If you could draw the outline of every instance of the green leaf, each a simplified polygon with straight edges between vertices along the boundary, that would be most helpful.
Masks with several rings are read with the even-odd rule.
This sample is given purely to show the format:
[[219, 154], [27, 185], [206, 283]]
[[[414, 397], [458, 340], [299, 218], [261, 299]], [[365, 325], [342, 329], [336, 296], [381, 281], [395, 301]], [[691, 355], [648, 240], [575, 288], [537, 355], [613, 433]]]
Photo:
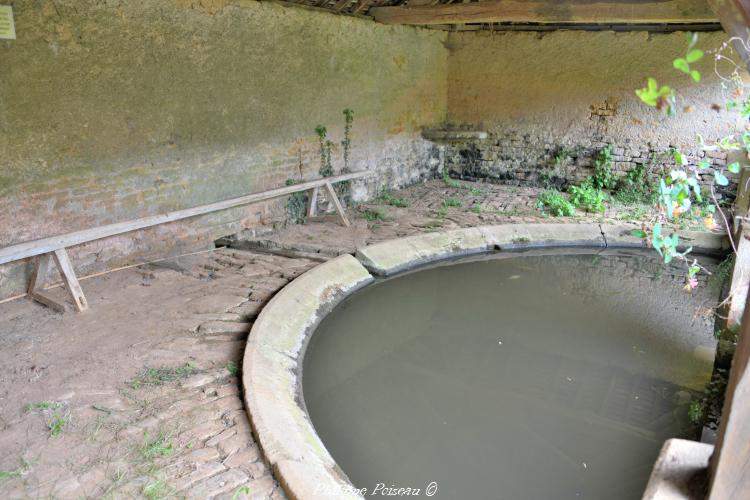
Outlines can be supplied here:
[[647, 233], [644, 231], [640, 229], [635, 229], [630, 232], [630, 234], [633, 236], [640, 238], [645, 238], [647, 237]]
[[725, 176], [720, 172], [716, 171], [714, 174], [716, 184], [720, 185], [721, 186], [726, 186], [730, 183], [729, 182], [726, 176]]
[[654, 237], [655, 238], [659, 237], [660, 239], [662, 227], [661, 223], [656, 223], [658, 224], [655, 224], [652, 230], [652, 233]]
[[690, 73], [691, 78], [696, 82], [700, 82], [701, 78], [701, 75], [699, 71], [695, 70], [691, 70]]
[[733, 162], [727, 166], [727, 168], [730, 172], [734, 174], [738, 174], [740, 172], [741, 168], [739, 163], [737, 162]]
[[687, 53], [686, 58], [688, 63], [693, 63], [699, 60], [704, 56], [704, 52], [702, 50], [698, 49], [693, 49]]
[[710, 161], [706, 159], [701, 159], [700, 161], [699, 159], [698, 165], [700, 169], [706, 169], [710, 167], [711, 165]]
[[647, 86], [648, 90], [653, 92], [656, 93], [658, 88], [658, 86], [657, 81], [653, 78], [648, 78], [647, 82]]
[[690, 73], [690, 70], [688, 62], [684, 59], [682, 58], [678, 58], [673, 61], [673, 64], [674, 68], [679, 70], [685, 73]]

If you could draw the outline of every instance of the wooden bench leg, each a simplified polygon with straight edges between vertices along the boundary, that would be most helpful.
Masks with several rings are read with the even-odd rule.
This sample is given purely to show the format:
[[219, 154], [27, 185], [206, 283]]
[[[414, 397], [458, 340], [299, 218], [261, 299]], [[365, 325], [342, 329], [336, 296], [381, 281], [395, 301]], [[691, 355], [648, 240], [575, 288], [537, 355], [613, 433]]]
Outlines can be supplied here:
[[53, 299], [43, 292], [43, 285], [50, 268], [52, 256], [48, 253], [36, 257], [27, 293], [30, 298], [50, 308], [59, 312], [65, 312], [66, 309], [64, 304]]
[[349, 228], [350, 224], [346, 216], [343, 208], [339, 200], [331, 183], [326, 181], [325, 186], [327, 195], [333, 203], [336, 210], [340, 218], [343, 225]]
[[72, 297], [79, 313], [88, 309], [87, 301], [78, 281], [72, 264], [65, 249], [54, 250], [54, 256], [66, 288]]
[[66, 308], [64, 304], [48, 296], [43, 290], [44, 281], [49, 271], [53, 257], [62, 278], [65, 288], [72, 297], [78, 311], [81, 312], [88, 309], [88, 303], [77, 279], [71, 262], [65, 249], [58, 249], [51, 253], [43, 254], [37, 258], [32, 274], [28, 290], [29, 297], [51, 308], [60, 312], [64, 312]]
[[319, 187], [314, 187], [311, 191], [307, 201], [307, 218], [313, 217], [316, 215], [317, 201], [319, 191]]

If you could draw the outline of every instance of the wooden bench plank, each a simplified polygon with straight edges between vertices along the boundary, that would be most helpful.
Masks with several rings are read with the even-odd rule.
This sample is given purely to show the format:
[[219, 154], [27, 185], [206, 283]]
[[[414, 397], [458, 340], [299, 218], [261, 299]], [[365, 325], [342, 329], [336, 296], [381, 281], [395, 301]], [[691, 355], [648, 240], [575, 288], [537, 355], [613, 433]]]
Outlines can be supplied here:
[[112, 236], [209, 213], [271, 199], [301, 191], [322, 187], [329, 183], [334, 183], [366, 177], [373, 173], [368, 172], [356, 172], [292, 185], [281, 188], [230, 199], [214, 203], [153, 216], [97, 227], [12, 245], [0, 249], [0, 264], [48, 253], [68, 247]]

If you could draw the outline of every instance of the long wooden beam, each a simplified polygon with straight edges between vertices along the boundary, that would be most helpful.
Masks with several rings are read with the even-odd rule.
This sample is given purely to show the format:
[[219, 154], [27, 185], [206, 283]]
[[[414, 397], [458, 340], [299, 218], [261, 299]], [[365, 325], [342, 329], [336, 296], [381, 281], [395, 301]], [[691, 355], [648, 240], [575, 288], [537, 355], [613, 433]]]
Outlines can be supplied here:
[[456, 3], [436, 5], [429, 5], [378, 7], [370, 9], [369, 14], [380, 22], [388, 24], [429, 25], [444, 24], [507, 22], [556, 24], [561, 23], [602, 24], [624, 23], [637, 24], [668, 23], [697, 23], [718, 22], [718, 17], [709, 6], [707, 0], [635, 0], [613, 1], [572, 0], [566, 1], [543, 0], [489, 0], [469, 3]]
[[31, 241], [0, 248], [0, 264], [48, 253], [68, 247], [161, 224], [206, 214], [217, 211], [249, 204], [315, 188], [321, 188], [328, 184], [365, 177], [373, 173], [369, 172], [358, 172], [315, 180], [209, 204], [129, 221], [112, 224]]

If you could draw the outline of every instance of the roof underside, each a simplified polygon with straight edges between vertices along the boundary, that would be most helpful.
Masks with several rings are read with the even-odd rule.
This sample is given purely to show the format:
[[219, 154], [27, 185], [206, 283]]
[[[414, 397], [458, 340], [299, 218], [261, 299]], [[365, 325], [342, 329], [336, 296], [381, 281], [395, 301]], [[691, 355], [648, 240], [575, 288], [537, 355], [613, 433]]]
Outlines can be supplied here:
[[637, 0], [609, 1], [573, 0], [560, 2], [552, 0], [285, 0], [286, 3], [348, 15], [370, 18], [386, 24], [407, 24], [454, 31], [479, 30], [506, 31], [546, 31], [562, 29], [632, 31], [710, 31], [722, 29], [719, 21], [705, 0]]

